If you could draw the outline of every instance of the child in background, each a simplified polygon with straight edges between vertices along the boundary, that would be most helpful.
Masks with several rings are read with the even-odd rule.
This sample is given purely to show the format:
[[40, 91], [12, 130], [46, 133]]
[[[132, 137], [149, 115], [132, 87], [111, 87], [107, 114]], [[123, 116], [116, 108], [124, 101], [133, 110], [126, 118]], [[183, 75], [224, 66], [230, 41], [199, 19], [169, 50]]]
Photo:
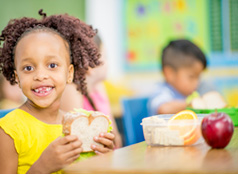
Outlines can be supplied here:
[[0, 74], [0, 109], [9, 109], [16, 108], [23, 104], [24, 102], [24, 98], [25, 98], [21, 90], [18, 85], [12, 85], [6, 80], [2, 74]]
[[[2, 118], [0, 120], [0, 171], [5, 174], [16, 173], [22, 174], [29, 173], [62, 173], [60, 170], [77, 159], [82, 151], [81, 142], [75, 135], [69, 135], [62, 138], [62, 123], [63, 113], [59, 110], [61, 97], [67, 83], [72, 83], [72, 81], [78, 84], [83, 93], [87, 93], [85, 81], [85, 75], [89, 67], [93, 68], [99, 65], [99, 54], [96, 47], [91, 40], [95, 33], [92, 28], [76, 18], [74, 20], [67, 15], [53, 15], [48, 17], [42, 11], [38, 12], [44, 17], [40, 20], [24, 17], [25, 18], [11, 20], [2, 32], [0, 40], [5, 42], [0, 49], [0, 68], [2, 73], [11, 84], [18, 84], [23, 92], [27, 99], [25, 103]], [[105, 153], [114, 149], [113, 145], [114, 135], [111, 133], [105, 133], [99, 138], [95, 136], [95, 141], [104, 145], [104, 147], [92, 146], [92, 149], [99, 153]]]
[[[71, 111], [75, 109], [73, 108], [82, 108], [88, 110], [100, 111], [101, 112], [111, 117], [113, 128], [113, 132], [115, 136], [115, 142], [114, 140], [115, 148], [119, 148], [122, 147], [122, 141], [121, 136], [118, 130], [117, 125], [114, 118], [111, 113], [110, 105], [109, 101], [103, 82], [106, 78], [107, 74], [107, 61], [105, 49], [100, 37], [96, 34], [93, 39], [99, 49], [99, 50], [101, 54], [100, 60], [103, 64], [93, 69], [90, 68], [88, 72], [87, 71], [86, 79], [88, 91], [88, 94], [86, 94], [82, 95], [77, 89], [75, 84], [71, 84], [67, 85], [62, 97], [61, 105], [61, 109], [65, 111]], [[74, 96], [73, 98], [68, 96]]]
[[161, 114], [174, 114], [187, 108], [186, 98], [194, 92], [195, 92], [199, 84], [199, 79], [202, 72], [206, 67], [207, 63], [206, 58], [203, 52], [193, 43], [188, 40], [174, 40], [169, 43], [163, 50], [162, 55], [162, 69], [165, 80], [163, 83], [158, 85], [155, 93], [153, 93], [149, 103], [150, 115]]

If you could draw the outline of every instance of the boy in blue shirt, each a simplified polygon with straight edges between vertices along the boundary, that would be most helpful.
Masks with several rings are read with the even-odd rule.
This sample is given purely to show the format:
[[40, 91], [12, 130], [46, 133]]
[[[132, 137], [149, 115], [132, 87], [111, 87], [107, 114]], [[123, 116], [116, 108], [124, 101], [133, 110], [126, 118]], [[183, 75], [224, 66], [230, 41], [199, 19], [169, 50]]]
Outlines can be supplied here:
[[152, 96], [149, 103], [150, 115], [161, 114], [174, 114], [182, 110], [186, 109], [187, 105], [186, 100], [187, 97], [197, 90], [199, 83], [199, 79], [202, 72], [207, 66], [207, 61], [205, 56], [203, 52], [193, 43], [188, 40], [174, 40], [169, 43], [163, 50], [162, 55], [162, 69], [165, 80], [164, 82], [157, 85], [155, 93], [154, 92]]

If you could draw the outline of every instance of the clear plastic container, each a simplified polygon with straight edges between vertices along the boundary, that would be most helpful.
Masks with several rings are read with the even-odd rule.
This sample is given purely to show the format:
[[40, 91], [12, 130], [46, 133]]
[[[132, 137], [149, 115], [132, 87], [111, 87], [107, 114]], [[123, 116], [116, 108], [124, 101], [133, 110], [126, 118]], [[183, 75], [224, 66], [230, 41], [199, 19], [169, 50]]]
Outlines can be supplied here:
[[173, 114], [166, 114], [162, 115], [157, 115], [149, 117], [144, 118], [142, 121], [141, 125], [143, 126], [143, 130], [144, 136], [146, 143], [150, 146], [187, 146], [199, 144], [204, 142], [204, 140], [201, 134], [201, 122], [204, 116], [208, 115], [206, 114], [197, 114], [198, 119], [190, 119], [174, 120], [170, 120], [170, 118], [175, 115]]

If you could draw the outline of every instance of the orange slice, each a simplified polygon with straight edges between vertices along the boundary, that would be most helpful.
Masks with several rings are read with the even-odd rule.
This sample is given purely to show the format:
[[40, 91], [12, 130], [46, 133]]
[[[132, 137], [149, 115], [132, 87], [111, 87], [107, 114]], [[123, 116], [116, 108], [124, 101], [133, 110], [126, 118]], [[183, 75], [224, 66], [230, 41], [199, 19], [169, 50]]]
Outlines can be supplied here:
[[200, 137], [201, 136], [199, 124], [198, 126], [197, 122], [198, 124], [198, 119], [196, 113], [190, 110], [184, 110], [180, 112], [171, 117], [168, 123], [171, 130], [178, 130], [181, 138], [184, 139], [184, 145], [190, 145], [195, 143]]
[[191, 145], [197, 142], [198, 138], [199, 139], [201, 135], [201, 133], [199, 125], [197, 125], [195, 130], [194, 131], [191, 135], [190, 137], [184, 138], [184, 145]]

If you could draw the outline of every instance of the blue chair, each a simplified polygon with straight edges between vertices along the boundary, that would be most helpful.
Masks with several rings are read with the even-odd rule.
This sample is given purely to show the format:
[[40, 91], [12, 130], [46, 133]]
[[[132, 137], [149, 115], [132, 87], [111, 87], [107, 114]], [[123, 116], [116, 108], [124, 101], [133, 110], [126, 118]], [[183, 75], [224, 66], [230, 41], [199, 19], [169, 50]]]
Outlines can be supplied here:
[[0, 110], [0, 118], [4, 117], [4, 116], [13, 110], [14, 110], [14, 108], [12, 109], [6, 109]]
[[147, 97], [137, 97], [135, 98], [122, 98], [121, 100], [123, 111], [124, 112], [123, 115], [122, 119], [124, 134], [125, 144], [126, 146], [137, 143], [143, 141], [144, 141], [144, 137], [143, 132], [142, 125], [139, 124], [142, 122], [142, 119], [148, 116], [149, 116], [149, 111], [148, 113], [147, 105], [149, 98]]

